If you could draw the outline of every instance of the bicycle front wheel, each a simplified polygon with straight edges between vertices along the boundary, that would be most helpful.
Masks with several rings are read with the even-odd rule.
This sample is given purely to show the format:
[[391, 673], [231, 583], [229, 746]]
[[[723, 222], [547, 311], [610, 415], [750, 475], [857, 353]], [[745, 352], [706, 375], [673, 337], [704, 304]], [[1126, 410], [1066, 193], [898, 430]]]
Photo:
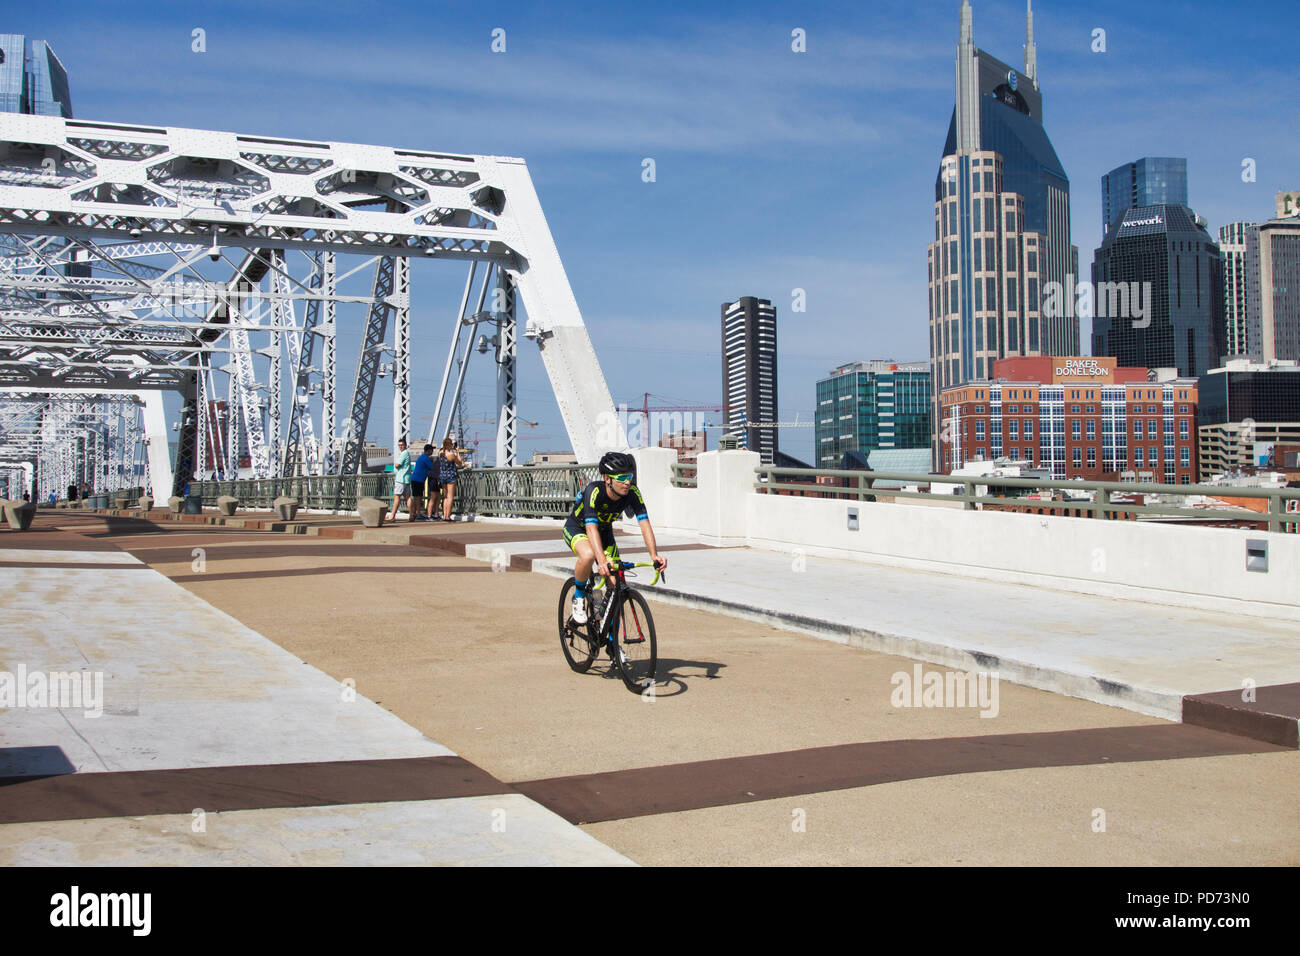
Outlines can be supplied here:
[[[575, 583], [574, 577], [569, 577], [562, 588], [558, 609], [558, 622], [560, 642], [566, 661], [575, 672], [584, 673], [589, 669], [597, 653], [596, 642], [590, 638], [592, 624], [580, 625], [573, 622], [571, 617]], [[587, 610], [590, 616], [590, 605]]]
[[626, 687], [639, 694], [654, 683], [657, 666], [657, 646], [653, 620], [648, 604], [642, 595], [634, 590], [628, 589], [618, 616], [611, 624], [618, 667]]

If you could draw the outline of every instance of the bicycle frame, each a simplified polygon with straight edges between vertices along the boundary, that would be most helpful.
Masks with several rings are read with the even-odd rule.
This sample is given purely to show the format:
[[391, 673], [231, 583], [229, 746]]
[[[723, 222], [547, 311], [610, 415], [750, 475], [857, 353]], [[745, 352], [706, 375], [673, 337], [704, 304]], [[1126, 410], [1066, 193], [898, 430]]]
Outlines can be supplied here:
[[[601, 640], [609, 639], [608, 625], [626, 601], [626, 595], [630, 587], [626, 579], [626, 572], [637, 567], [654, 567], [653, 562], [629, 562], [618, 559], [610, 564], [615, 578], [615, 584], [605, 600], [597, 633]], [[604, 588], [604, 578], [598, 578], [599, 583], [594, 584], [593, 593]], [[662, 573], [657, 570], [649, 585], [652, 586], [660, 580]]]

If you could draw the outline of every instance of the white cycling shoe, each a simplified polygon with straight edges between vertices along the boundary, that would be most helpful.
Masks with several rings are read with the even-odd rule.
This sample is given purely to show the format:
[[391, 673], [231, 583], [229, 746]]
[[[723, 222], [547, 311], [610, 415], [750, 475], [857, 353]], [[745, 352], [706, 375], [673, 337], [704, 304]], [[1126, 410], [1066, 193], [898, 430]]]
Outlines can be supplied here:
[[572, 606], [572, 618], [574, 623], [578, 625], [584, 625], [588, 622], [588, 618], [584, 599], [575, 597]]

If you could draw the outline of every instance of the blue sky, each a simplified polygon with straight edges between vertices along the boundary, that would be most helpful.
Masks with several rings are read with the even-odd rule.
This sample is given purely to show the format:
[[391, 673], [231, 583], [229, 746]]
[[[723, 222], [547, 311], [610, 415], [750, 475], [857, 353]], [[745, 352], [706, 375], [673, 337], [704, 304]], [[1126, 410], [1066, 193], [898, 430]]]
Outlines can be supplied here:
[[[754, 294], [778, 306], [780, 417], [811, 419], [815, 381], [839, 364], [869, 358], [926, 359], [926, 245], [932, 230], [933, 183], [953, 103], [953, 67], [960, 2], [796, 3], [361, 3], [29, 4], [5, 17], [2, 29], [50, 41], [69, 72], [77, 117], [525, 157], [615, 401], [639, 406], [643, 391], [688, 405], [721, 402], [719, 308], [723, 301]], [[1100, 176], [1144, 154], [1187, 157], [1190, 203], [1210, 224], [1271, 217], [1275, 191], [1300, 186], [1294, 2], [1223, 3], [1037, 0], [1034, 11], [1045, 124], [1071, 182], [1073, 235], [1085, 276], [1100, 238]], [[450, 263], [415, 264], [415, 432], [426, 432], [464, 272]], [[521, 430], [520, 454], [569, 446], [534, 345], [520, 340], [520, 417], [540, 424]], [[974, 0], [975, 44], [1016, 67], [1023, 66], [1024, 0]], [[489, 361], [469, 370], [469, 418], [495, 418]], [[350, 395], [358, 333], [345, 332], [340, 347], [340, 395]], [[811, 428], [782, 430], [781, 449], [811, 462], [814, 435]], [[392, 430], [389, 395], [377, 397], [369, 434], [387, 445]], [[791, 51], [791, 30], [806, 30], [807, 53]], [[194, 28], [206, 30], [206, 53], [190, 51]], [[490, 51], [495, 28], [506, 30], [506, 53]], [[1242, 160], [1255, 159], [1256, 182], [1241, 181]], [[642, 160], [655, 159], [656, 182], [642, 182]], [[805, 289], [807, 312], [791, 311], [794, 289]], [[490, 448], [494, 426], [468, 427]], [[1105, 30], [1106, 52], [1091, 51], [1097, 28]]]

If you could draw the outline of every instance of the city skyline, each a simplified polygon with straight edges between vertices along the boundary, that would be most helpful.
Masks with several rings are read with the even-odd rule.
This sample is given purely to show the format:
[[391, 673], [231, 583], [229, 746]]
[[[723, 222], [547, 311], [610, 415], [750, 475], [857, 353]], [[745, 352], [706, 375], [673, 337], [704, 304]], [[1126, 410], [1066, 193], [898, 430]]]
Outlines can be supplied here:
[[[680, 4], [590, 16], [574, 5], [469, 11], [454, 19], [419, 10], [402, 11], [400, 32], [392, 19], [306, 18], [305, 4], [258, 11], [256, 32], [241, 26], [248, 4], [219, 4], [202, 12], [68, 3], [55, 10], [26, 9], [4, 28], [48, 41], [67, 68], [79, 117], [522, 156], [527, 160], [615, 401], [632, 405], [644, 390], [689, 403], [711, 403], [720, 392], [714, 309], [738, 290], [773, 301], [779, 314], [781, 420], [812, 420], [816, 380], [837, 365], [884, 355], [910, 362], [926, 358], [924, 248], [931, 225], [937, 141], [952, 107], [952, 63], [959, 3], [946, 0], [916, 9], [898, 3], [867, 11], [832, 4], [811, 12], [786, 4], [754, 4], [740, 11], [694, 11]], [[1215, 8], [1184, 18], [1177, 3], [1068, 5], [1035, 3], [1038, 75], [1050, 92], [1045, 121], [1074, 190], [1072, 243], [1088, 258], [1101, 240], [1098, 188], [1103, 174], [1136, 156], [1186, 156], [1192, 204], [1212, 225], [1270, 219], [1274, 193], [1296, 187], [1295, 133], [1279, 120], [1296, 87], [1281, 30], [1282, 4], [1258, 4], [1249, 19]], [[416, 327], [415, 436], [441, 370], [455, 296], [415, 275], [416, 292], [438, 319]], [[520, 415], [541, 425], [520, 440], [520, 456], [566, 444], [539, 359], [524, 349], [520, 361]], [[1014, 60], [1024, 29], [1024, 2], [976, 0], [977, 40]], [[493, 392], [486, 366], [470, 368], [469, 415], [484, 418]], [[784, 430], [781, 449], [811, 461], [812, 428]], [[123, 68], [122, 48], [150, 49], [149, 69]], [[386, 442], [389, 426], [379, 401], [369, 434]], [[494, 29], [505, 30], [506, 52], [491, 53]], [[805, 312], [792, 309], [794, 289], [805, 293]], [[205, 52], [193, 51], [195, 29], [203, 31]], [[1242, 181], [1246, 159], [1253, 160], [1254, 182]], [[1093, 52], [1098, 28], [1104, 31], [1105, 51]], [[654, 160], [654, 181], [644, 180], [646, 158]], [[1214, 126], [1211, 138], [1187, 114]], [[437, 40], [437, 68], [425, 52]]]

